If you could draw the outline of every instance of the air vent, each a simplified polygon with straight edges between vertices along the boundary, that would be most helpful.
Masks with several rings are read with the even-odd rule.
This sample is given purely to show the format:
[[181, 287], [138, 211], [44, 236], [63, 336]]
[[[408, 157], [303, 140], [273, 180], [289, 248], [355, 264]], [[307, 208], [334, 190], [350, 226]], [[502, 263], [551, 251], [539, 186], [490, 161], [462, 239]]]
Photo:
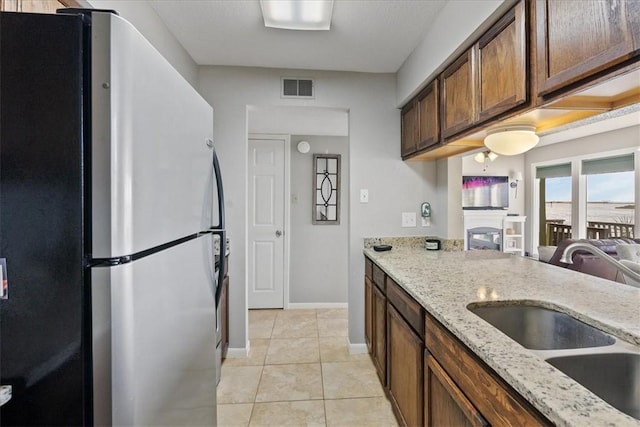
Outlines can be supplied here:
[[314, 97], [314, 81], [311, 79], [287, 78], [282, 78], [281, 93], [282, 98], [303, 98], [308, 99]]

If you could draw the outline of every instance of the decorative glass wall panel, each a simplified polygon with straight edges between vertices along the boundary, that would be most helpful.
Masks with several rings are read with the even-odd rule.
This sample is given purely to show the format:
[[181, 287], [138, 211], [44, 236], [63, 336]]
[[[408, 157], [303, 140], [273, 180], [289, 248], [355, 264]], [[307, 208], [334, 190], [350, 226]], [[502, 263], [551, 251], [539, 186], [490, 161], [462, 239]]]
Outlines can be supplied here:
[[314, 164], [313, 195], [313, 203], [312, 224], [332, 224], [337, 225], [340, 221], [340, 166], [341, 156], [336, 154], [314, 154], [313, 159]]

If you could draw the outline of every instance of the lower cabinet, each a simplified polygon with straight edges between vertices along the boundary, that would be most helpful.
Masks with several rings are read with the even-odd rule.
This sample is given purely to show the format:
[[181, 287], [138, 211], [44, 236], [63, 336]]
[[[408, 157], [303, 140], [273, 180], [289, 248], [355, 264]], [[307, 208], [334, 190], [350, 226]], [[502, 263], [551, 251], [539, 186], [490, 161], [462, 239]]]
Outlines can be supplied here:
[[372, 323], [373, 336], [372, 351], [372, 358], [382, 385], [386, 387], [387, 367], [387, 356], [386, 321], [386, 298], [383, 292], [377, 286], [373, 286]]
[[371, 354], [372, 350], [372, 315], [373, 293], [372, 289], [373, 285], [369, 277], [365, 277], [364, 295], [365, 307], [364, 305], [365, 317], [365, 340], [367, 347], [369, 353]]
[[434, 426], [471, 426], [475, 427], [488, 426], [487, 422], [434, 358], [425, 351], [424, 362], [424, 415], [425, 425]]
[[541, 426], [553, 425], [518, 393], [432, 316], [409, 294], [370, 260], [366, 258], [365, 293], [365, 333], [370, 344], [369, 352], [398, 421], [401, 426], [481, 426], [498, 425]]
[[[450, 398], [455, 401], [458, 408], [466, 418], [480, 424], [468, 424], [472, 425], [484, 425], [478, 415], [491, 425], [544, 426], [542, 425], [553, 425], [529, 403], [432, 316], [425, 315], [425, 344], [430, 356], [434, 359], [430, 366], [433, 373], [440, 367], [441, 377], [449, 380], [455, 387], [450, 388]], [[432, 408], [432, 404], [427, 397], [426, 413]], [[439, 425], [433, 421], [430, 425]], [[433, 378], [431, 374], [429, 381]]]
[[418, 426], [423, 425], [423, 380], [422, 357], [424, 344], [421, 338], [417, 335], [394, 307], [389, 302], [387, 306], [388, 374], [388, 391], [390, 399], [396, 413], [401, 420], [401, 425], [412, 426]]

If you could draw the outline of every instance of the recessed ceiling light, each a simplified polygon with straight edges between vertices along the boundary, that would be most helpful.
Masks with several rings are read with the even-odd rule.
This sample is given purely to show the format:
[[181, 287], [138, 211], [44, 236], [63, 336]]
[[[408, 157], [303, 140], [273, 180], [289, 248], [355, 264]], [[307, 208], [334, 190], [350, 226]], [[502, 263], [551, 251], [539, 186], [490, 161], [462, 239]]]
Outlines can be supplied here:
[[329, 30], [330, 26], [333, 6], [333, 0], [260, 0], [264, 21], [265, 27], [296, 30]]

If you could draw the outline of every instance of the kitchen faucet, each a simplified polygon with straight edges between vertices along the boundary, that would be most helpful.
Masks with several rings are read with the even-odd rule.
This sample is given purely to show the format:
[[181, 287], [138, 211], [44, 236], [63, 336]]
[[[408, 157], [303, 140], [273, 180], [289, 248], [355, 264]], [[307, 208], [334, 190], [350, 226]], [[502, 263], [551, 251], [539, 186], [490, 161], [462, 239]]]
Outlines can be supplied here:
[[[604, 261], [615, 268], [626, 277], [640, 284], [640, 274], [632, 270], [598, 248], [590, 244], [586, 243], [577, 242], [569, 245], [564, 249], [560, 262], [568, 264], [573, 264], [572, 257], [575, 252], [579, 250], [584, 250], [600, 257]], [[632, 286], [638, 286], [634, 284], [628, 284]]]

